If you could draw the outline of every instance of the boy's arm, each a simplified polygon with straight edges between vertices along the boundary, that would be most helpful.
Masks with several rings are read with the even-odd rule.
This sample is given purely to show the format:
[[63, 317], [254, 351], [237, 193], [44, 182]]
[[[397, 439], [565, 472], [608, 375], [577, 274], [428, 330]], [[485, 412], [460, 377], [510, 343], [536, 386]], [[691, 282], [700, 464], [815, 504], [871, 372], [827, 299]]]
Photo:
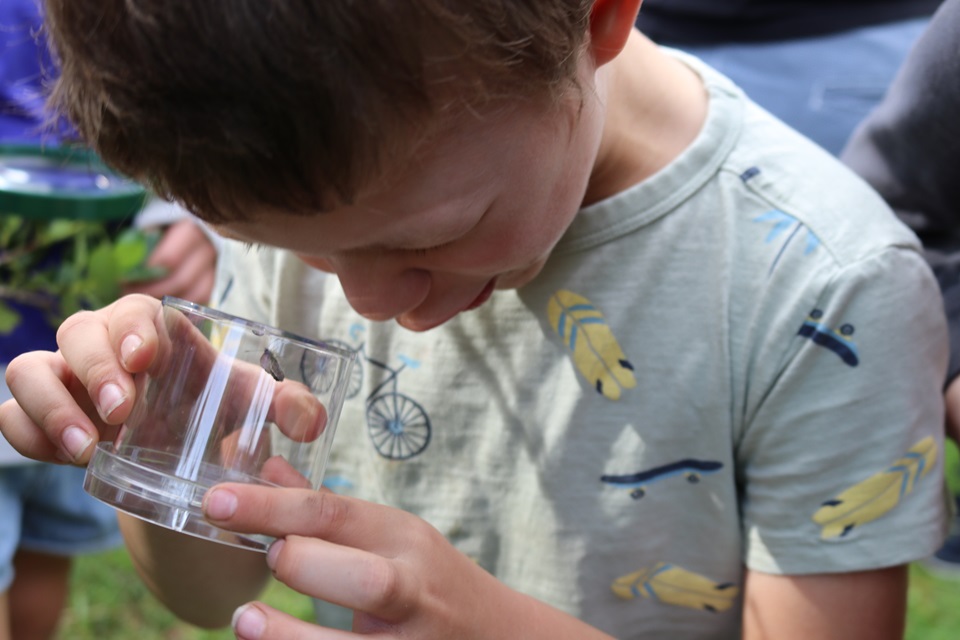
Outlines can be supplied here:
[[908, 575], [906, 565], [877, 570], [835, 574], [787, 576], [748, 571], [744, 595], [743, 640], [806, 640], [810, 638], [821, 640], [900, 640], [904, 632]]
[[127, 549], [137, 573], [157, 599], [179, 618], [191, 624], [205, 628], [217, 628], [227, 626], [235, 609], [241, 604], [257, 597], [267, 583], [270, 573], [263, 554], [216, 543], [166, 529], [119, 512], [118, 519]]
[[[214, 488], [204, 497], [204, 516], [218, 526], [240, 532], [259, 532], [283, 539], [272, 546], [266, 559], [277, 579], [297, 591], [354, 610], [354, 632], [359, 635], [372, 634], [379, 638], [416, 638], [426, 640], [484, 640], [490, 638], [521, 638], [528, 640], [611, 640], [610, 636], [576, 618], [505, 585], [457, 549], [426, 521], [401, 510], [324, 491], [267, 487], [250, 484], [225, 484]], [[319, 632], [315, 626], [256, 602], [240, 611], [234, 622], [238, 637], [280, 638], [313, 637]]]

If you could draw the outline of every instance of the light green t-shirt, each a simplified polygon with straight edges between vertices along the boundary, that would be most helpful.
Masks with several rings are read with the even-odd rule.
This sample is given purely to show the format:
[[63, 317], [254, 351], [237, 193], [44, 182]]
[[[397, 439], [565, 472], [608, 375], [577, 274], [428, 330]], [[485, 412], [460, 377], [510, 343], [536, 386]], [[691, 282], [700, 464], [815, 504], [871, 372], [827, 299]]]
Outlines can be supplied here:
[[518, 291], [497, 291], [486, 304], [424, 334], [363, 320], [348, 307], [336, 279], [311, 270], [287, 252], [224, 248], [220, 278], [224, 309], [306, 335], [340, 341], [361, 351], [350, 397], [343, 410], [327, 477], [336, 489], [412, 511], [435, 525], [454, 545], [505, 582], [621, 638], [734, 638], [739, 632], [744, 568], [779, 574], [846, 572], [900, 564], [932, 554], [945, 534], [941, 389], [946, 365], [947, 339], [940, 294], [914, 239], [873, 192], [832, 158], [749, 102], [724, 78], [689, 61], [704, 77], [711, 96], [708, 120], [694, 144], [664, 170], [621, 194], [582, 210], [537, 279]]

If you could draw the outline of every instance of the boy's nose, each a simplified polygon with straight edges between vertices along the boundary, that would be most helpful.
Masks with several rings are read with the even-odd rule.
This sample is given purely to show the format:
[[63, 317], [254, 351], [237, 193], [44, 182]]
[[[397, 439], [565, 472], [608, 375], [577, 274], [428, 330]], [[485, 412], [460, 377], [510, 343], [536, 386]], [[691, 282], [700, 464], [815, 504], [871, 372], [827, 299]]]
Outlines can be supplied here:
[[371, 320], [379, 321], [392, 319], [416, 308], [427, 298], [431, 285], [431, 276], [429, 272], [421, 269], [389, 269], [341, 265], [334, 268], [350, 306], [358, 313]]
[[377, 321], [393, 319], [419, 306], [428, 297], [432, 284], [432, 277], [429, 271], [413, 267], [407, 261], [398, 259], [387, 252], [375, 251], [366, 251], [361, 254], [341, 254], [335, 257], [323, 258], [300, 254], [300, 259], [314, 268], [336, 275], [352, 308], [366, 318]]

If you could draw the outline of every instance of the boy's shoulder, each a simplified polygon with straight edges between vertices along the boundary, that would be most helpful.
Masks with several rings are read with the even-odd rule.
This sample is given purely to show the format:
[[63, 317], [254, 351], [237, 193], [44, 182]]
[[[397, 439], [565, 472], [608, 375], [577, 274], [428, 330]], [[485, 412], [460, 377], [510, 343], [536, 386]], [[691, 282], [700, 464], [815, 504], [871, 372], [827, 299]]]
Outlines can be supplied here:
[[893, 248], [921, 251], [921, 245], [914, 233], [899, 219], [880, 195], [853, 171], [833, 156], [747, 99], [740, 139], [725, 161], [721, 171], [734, 176], [748, 199], [765, 211], [761, 214], [802, 225], [831, 256], [840, 268]]
[[674, 191], [683, 190], [682, 184], [702, 183], [690, 189], [680, 209], [705, 211], [711, 216], [721, 207], [725, 207], [733, 222], [753, 222], [756, 216], [777, 215], [804, 225], [841, 266], [874, 254], [886, 247], [921, 249], [918, 239], [897, 217], [879, 194], [840, 160], [791, 128], [752, 101], [730, 80], [695, 57], [673, 49], [665, 49], [694, 70], [701, 78], [710, 97], [710, 107], [707, 121], [697, 141], [670, 169], [682, 166], [686, 173], [674, 181]]

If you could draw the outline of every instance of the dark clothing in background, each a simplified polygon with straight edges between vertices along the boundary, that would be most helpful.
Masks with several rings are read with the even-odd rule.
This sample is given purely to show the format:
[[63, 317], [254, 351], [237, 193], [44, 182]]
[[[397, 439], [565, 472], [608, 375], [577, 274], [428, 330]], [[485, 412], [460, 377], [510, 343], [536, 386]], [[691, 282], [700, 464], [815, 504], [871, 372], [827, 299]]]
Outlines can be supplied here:
[[681, 0], [646, 0], [642, 5], [637, 24], [646, 35], [657, 42], [672, 45], [700, 45], [717, 43], [773, 41], [824, 35], [856, 28], [928, 16], [934, 12], [942, 0]]
[[901, 217], [920, 237], [942, 288], [951, 331], [951, 356], [949, 380], [960, 374], [960, 0], [946, 0], [904, 63], [883, 101], [857, 130], [841, 158], [876, 188]]

